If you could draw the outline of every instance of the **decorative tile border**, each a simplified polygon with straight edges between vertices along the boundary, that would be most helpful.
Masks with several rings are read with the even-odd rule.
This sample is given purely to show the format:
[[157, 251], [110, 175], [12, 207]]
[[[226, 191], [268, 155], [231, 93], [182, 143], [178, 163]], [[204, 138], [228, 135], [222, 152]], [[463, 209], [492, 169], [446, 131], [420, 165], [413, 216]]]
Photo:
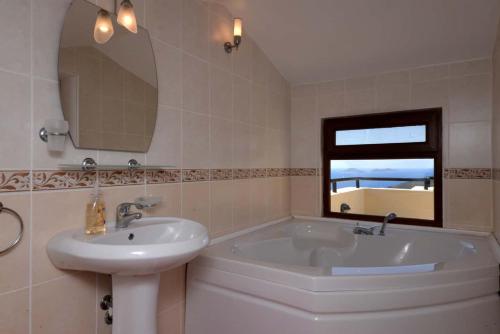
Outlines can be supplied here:
[[492, 179], [492, 169], [488, 168], [445, 168], [444, 171], [444, 175], [443, 175], [445, 179]]
[[190, 182], [209, 181], [210, 179], [210, 170], [208, 169], [184, 169], [186, 170], [182, 170], [182, 182]]
[[0, 171], [0, 192], [28, 191], [30, 190], [31, 186], [31, 180], [30, 176], [31, 176], [29, 171], [24, 170], [22, 171]]
[[233, 169], [233, 179], [247, 179], [251, 178], [252, 173], [251, 169]]
[[[35, 191], [86, 188], [92, 188], [98, 180], [100, 185], [104, 187], [131, 185], [210, 181], [274, 177], [299, 176], [320, 176], [320, 169], [314, 168], [249, 168], [247, 169], [184, 169], [135, 170], [93, 171], [67, 171], [61, 170], [33, 171], [32, 175], [28, 170], [10, 171], [0, 171], [0, 192], [8, 192], [27, 191], [31, 189]], [[500, 169], [478, 168], [446, 168], [443, 175], [444, 179], [491, 179], [500, 180]]]
[[180, 183], [182, 178], [182, 171], [179, 169], [171, 169], [167, 170], [146, 170], [146, 184], [154, 184], [175, 183]]
[[231, 169], [211, 169], [210, 172], [210, 180], [214, 181], [223, 180], [232, 180], [233, 178], [233, 170]]
[[33, 190], [36, 191], [45, 190], [64, 189], [85, 188], [92, 187], [96, 184], [97, 174], [95, 171], [33, 171]]
[[316, 168], [291, 168], [290, 171], [290, 176], [315, 176], [319, 175], [318, 171], [320, 170]]

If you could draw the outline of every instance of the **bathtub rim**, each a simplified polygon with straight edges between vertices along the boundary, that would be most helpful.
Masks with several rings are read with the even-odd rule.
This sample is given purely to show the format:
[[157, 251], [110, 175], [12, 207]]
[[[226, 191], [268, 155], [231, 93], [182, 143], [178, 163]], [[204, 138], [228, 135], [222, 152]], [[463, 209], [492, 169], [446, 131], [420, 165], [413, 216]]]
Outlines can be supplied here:
[[[216, 245], [224, 242], [295, 218], [323, 222], [334, 222], [346, 226], [343, 221], [338, 219], [296, 216], [292, 216], [269, 222], [265, 224], [240, 231], [214, 240], [212, 245], [189, 265], [216, 269], [218, 270], [294, 287], [300, 289], [315, 292], [358, 290], [366, 291], [400, 289], [414, 287], [436, 286], [452, 282], [464, 282], [494, 277], [498, 282], [499, 267], [494, 254], [494, 250], [489, 247], [491, 235], [485, 232], [476, 232], [426, 227], [416, 229], [401, 225], [393, 225], [389, 227], [409, 231], [414, 230], [424, 232], [441, 232], [450, 235], [484, 239], [483, 249], [488, 253], [477, 263], [466, 263], [458, 267], [426, 273], [415, 273], [392, 275], [340, 276], [319, 276], [315, 273], [304, 271], [297, 271], [292, 268], [281, 265], [275, 265], [261, 261], [241, 258], [225, 251]], [[356, 225], [351, 221], [347, 221], [347, 226]]]

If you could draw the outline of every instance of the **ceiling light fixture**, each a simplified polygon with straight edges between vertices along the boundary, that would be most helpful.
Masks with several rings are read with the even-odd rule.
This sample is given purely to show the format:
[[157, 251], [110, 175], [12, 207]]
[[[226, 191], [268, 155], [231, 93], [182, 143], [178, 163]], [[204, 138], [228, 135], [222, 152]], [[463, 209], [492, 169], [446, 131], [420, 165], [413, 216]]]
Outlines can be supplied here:
[[121, 3], [118, 13], [117, 22], [128, 30], [133, 33], [137, 33], [138, 31], [137, 26], [137, 22], [135, 14], [133, 7], [133, 4], [129, 1], [131, 0], [123, 0]]
[[114, 35], [114, 30], [112, 22], [110, 13], [104, 9], [100, 9], [98, 13], [94, 29], [94, 38], [96, 42], [100, 44], [104, 44], [109, 41], [109, 39]]
[[224, 44], [224, 48], [227, 53], [231, 53], [233, 48], [239, 49], [238, 48], [241, 43], [242, 33], [242, 19], [240, 18], [234, 18], [233, 21], [233, 34], [234, 38], [233, 43], [227, 42]]

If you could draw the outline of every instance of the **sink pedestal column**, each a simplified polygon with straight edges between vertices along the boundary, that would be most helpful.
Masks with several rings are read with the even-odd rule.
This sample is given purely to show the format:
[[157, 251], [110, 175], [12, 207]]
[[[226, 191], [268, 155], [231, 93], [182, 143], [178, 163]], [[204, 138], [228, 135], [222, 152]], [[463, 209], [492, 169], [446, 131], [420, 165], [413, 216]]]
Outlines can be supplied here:
[[157, 302], [160, 278], [160, 273], [156, 274], [136, 276], [128, 276], [112, 275], [112, 282], [113, 308], [113, 317], [112, 334], [157, 334]]

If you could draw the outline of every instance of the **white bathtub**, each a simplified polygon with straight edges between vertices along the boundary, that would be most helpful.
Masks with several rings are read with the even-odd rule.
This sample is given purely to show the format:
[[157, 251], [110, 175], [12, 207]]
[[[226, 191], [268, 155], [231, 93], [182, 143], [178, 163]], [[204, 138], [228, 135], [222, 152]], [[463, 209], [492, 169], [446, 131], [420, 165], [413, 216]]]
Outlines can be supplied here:
[[313, 333], [324, 334], [390, 334], [395, 333], [414, 334], [470, 334], [499, 334], [500, 327], [499, 267], [493, 256], [486, 237], [389, 227], [385, 236], [361, 236], [352, 234], [352, 224], [331, 220], [292, 219], [213, 245], [188, 266], [186, 318], [186, 334], [259, 334], [276, 333], [299, 334]]

